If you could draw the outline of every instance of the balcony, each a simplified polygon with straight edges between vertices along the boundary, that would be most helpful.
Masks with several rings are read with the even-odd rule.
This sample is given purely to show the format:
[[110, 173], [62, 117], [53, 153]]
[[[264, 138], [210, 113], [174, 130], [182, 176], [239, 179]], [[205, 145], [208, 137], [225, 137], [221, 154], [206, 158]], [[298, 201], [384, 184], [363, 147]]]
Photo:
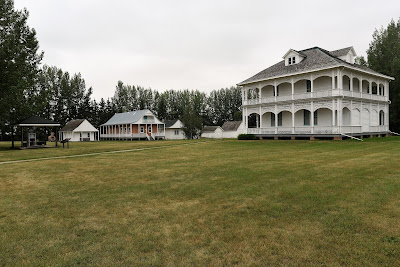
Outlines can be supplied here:
[[243, 100], [243, 105], [247, 105], [266, 104], [270, 103], [290, 101], [315, 99], [333, 97], [338, 96], [342, 96], [354, 98], [381, 101], [387, 101], [390, 99], [386, 96], [377, 95], [344, 90], [331, 89], [329, 90], [325, 90], [313, 92], [300, 93], [291, 95], [273, 96], [254, 99]]

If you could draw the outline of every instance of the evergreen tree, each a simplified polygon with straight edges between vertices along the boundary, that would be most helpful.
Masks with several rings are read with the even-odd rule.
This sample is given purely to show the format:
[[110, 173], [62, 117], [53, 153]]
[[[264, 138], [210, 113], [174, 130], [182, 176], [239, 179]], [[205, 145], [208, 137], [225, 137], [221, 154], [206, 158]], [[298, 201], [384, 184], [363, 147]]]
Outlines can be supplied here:
[[386, 28], [382, 27], [379, 31], [375, 29], [372, 42], [371, 42], [367, 51], [368, 65], [370, 68], [376, 71], [395, 78], [395, 80], [390, 83], [390, 94], [389, 96], [392, 103], [390, 107], [390, 114], [389, 114], [391, 130], [398, 132], [400, 131], [400, 18], [397, 23], [393, 19]]
[[29, 15], [27, 10], [20, 11], [14, 10], [14, 0], [0, 0], [0, 120], [1, 136], [3, 137], [5, 133], [10, 131], [10, 124], [26, 117], [37, 111], [32, 109], [31, 105], [35, 98], [39, 95], [35, 86], [37, 75], [39, 71], [39, 65], [43, 56], [43, 52], [39, 52], [39, 44], [36, 38], [36, 31], [27, 25], [27, 20]]

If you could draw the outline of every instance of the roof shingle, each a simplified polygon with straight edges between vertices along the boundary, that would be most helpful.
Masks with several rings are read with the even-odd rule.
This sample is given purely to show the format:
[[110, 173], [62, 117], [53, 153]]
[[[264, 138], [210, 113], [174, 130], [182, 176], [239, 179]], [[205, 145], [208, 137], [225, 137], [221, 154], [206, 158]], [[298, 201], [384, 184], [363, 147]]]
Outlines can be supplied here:
[[239, 83], [238, 85], [243, 85], [249, 83], [268, 79], [281, 76], [291, 75], [303, 72], [335, 67], [346, 66], [358, 69], [361, 71], [366, 71], [378, 75], [384, 75], [373, 70], [363, 66], [356, 64], [352, 64], [340, 59], [336, 55], [341, 55], [347, 51], [348, 52], [352, 47], [337, 50], [330, 52], [321, 48], [317, 47], [311, 48], [299, 51], [307, 57], [299, 63], [293, 65], [285, 66], [285, 61], [283, 60], [276, 64]]

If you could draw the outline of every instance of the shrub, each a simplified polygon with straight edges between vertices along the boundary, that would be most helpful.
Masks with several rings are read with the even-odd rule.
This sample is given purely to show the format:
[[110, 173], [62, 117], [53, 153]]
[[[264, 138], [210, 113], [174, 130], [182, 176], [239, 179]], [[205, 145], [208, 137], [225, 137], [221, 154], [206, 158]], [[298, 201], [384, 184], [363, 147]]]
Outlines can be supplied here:
[[253, 134], [239, 134], [238, 136], [238, 140], [257, 140], [260, 139]]

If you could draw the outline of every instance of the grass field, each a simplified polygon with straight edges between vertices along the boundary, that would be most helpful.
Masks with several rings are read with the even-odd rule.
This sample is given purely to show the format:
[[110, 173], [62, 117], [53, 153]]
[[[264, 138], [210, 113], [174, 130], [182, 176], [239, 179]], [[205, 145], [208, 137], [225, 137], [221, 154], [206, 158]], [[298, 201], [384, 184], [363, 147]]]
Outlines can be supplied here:
[[72, 143], [71, 149], [9, 150], [10, 143], [0, 143], [0, 162], [15, 160], [149, 147], [170, 146], [139, 151], [7, 164], [0, 165], [0, 265], [62, 265], [157, 265], [170, 266], [195, 265], [200, 266], [243, 265], [247, 266], [268, 265], [311, 265], [400, 266], [400, 137], [368, 139], [364, 142], [350, 141], [246, 141], [229, 140], [204, 142], [192, 141], [121, 142]]

